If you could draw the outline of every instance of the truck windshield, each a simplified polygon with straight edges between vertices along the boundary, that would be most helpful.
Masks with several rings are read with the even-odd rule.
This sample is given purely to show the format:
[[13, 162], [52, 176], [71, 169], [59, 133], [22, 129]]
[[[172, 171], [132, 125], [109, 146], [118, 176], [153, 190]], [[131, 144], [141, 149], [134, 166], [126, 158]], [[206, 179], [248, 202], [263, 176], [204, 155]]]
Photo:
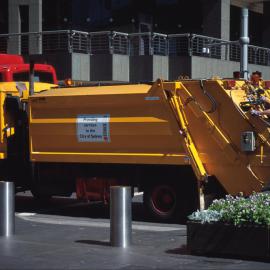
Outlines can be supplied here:
[[[34, 81], [37, 82], [50, 83], [54, 83], [53, 74], [48, 72], [35, 71], [34, 74]], [[17, 72], [13, 74], [13, 81], [29, 81], [29, 73], [27, 72]]]

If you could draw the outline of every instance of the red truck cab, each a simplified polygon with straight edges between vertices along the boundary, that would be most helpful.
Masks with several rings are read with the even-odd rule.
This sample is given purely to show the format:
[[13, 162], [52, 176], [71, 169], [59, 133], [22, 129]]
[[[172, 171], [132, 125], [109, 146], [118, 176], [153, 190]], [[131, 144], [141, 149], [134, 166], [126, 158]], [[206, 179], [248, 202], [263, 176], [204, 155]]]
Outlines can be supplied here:
[[[24, 81], [29, 81], [29, 68], [30, 68], [29, 64], [25, 63], [22, 56], [18, 55], [0, 54], [0, 82]], [[34, 82], [41, 82], [54, 84], [58, 84], [55, 70], [53, 66], [46, 64], [34, 64]]]

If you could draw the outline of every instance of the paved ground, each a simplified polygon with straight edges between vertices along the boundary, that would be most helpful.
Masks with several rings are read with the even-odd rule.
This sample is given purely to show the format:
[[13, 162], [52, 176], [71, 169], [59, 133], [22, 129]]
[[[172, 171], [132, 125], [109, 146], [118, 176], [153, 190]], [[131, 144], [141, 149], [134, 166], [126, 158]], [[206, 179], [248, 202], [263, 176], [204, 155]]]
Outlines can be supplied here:
[[[119, 269], [245, 269], [270, 269], [270, 263], [247, 261], [243, 260], [201, 257], [188, 255], [186, 248], [186, 225], [153, 223], [146, 217], [140, 202], [133, 204], [134, 221], [133, 226], [133, 244], [128, 250], [109, 246], [109, 229], [108, 208], [99, 204], [89, 205], [79, 205], [75, 200], [65, 199], [56, 199], [45, 205], [38, 205], [31, 197], [17, 197], [16, 202], [16, 235], [8, 239], [0, 237], [0, 269]], [[141, 222], [144, 218], [149, 222]]]

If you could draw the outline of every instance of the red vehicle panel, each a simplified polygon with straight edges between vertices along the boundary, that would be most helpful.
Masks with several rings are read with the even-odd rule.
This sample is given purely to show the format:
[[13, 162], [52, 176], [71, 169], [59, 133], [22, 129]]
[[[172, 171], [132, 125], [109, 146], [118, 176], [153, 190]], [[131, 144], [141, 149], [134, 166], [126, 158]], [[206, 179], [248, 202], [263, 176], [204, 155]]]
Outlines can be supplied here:
[[24, 62], [24, 60], [22, 56], [21, 55], [5, 54], [0, 54], [0, 65], [9, 64], [23, 64]]
[[[23, 57], [19, 55], [0, 54], [0, 82], [24, 81], [29, 81], [29, 71], [30, 67], [29, 64], [24, 63]], [[34, 80], [37, 82], [43, 82], [47, 83], [58, 84], [55, 70], [53, 66], [45, 64], [34, 64]]]

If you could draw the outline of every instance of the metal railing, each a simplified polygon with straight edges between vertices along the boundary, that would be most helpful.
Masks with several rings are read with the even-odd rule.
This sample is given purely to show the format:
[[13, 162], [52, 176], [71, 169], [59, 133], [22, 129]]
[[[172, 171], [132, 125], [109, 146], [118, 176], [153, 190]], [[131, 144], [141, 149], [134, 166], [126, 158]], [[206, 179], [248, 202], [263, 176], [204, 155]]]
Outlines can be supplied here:
[[119, 32], [112, 31], [105, 31], [103, 32], [93, 32], [89, 33], [89, 40], [90, 48], [89, 53], [94, 54], [114, 54], [112, 53], [121, 54], [129, 54], [129, 45], [128, 34]]
[[65, 50], [72, 51], [73, 46], [71, 41], [73, 38], [73, 34], [69, 31], [56, 31], [58, 32], [50, 31], [45, 31], [47, 32], [42, 32], [42, 44], [43, 52], [48, 53], [58, 52], [61, 51]]
[[135, 33], [129, 35], [130, 47], [130, 55], [150, 55], [152, 54], [151, 47], [151, 34], [149, 33]]
[[113, 32], [112, 31], [111, 38], [111, 53], [121, 54], [128, 55], [129, 53], [130, 48], [129, 47], [129, 37], [127, 33]]
[[183, 34], [176, 34], [168, 35], [168, 39], [167, 37], [168, 43], [168, 51], [169, 55], [175, 56], [192, 55], [191, 44], [190, 42], [191, 38], [191, 34], [187, 33]]
[[168, 55], [168, 48], [167, 35], [158, 33], [144, 32], [146, 33], [137, 33], [129, 34], [130, 51], [130, 55]]
[[[221, 48], [218, 44], [222, 43], [222, 40], [205, 36], [193, 34], [186, 33], [184, 34], [180, 34], [168, 35], [169, 51], [169, 55], [177, 55], [202, 56], [206, 57], [205, 56], [213, 58], [221, 58]], [[205, 49], [206, 49], [213, 44], [217, 45], [212, 47], [211, 48], [207, 56]]]
[[[234, 61], [240, 61], [240, 46], [238, 43], [190, 33], [169, 35], [149, 32], [145, 33], [134, 33], [130, 34], [113, 31], [93, 32], [85, 32], [73, 30], [61, 30], [57, 31], [51, 31], [8, 34], [0, 34], [0, 53], [5, 53], [9, 51], [9, 46], [19, 50], [19, 53], [26, 54], [30, 53], [30, 42], [41, 46], [42, 53], [50, 53], [67, 51], [68, 53], [76, 52], [95, 55], [100, 54], [118, 54], [136, 56], [151, 55], [174, 56], [197, 56]], [[249, 63], [260, 65], [270, 65], [270, 49], [249, 45]]]
[[249, 51], [248, 56], [249, 63], [254, 64], [270, 66], [270, 50], [267, 48], [259, 47], [250, 45], [249, 47]]
[[90, 49], [89, 53], [92, 54], [110, 54], [111, 52], [111, 36], [110, 38], [111, 32], [99, 32], [89, 33], [89, 39]]
[[[221, 39], [213, 38], [200, 35], [191, 35], [190, 40], [191, 46], [190, 44], [191, 48], [192, 55], [202, 56], [206, 56], [207, 53], [209, 54], [208, 57], [220, 59], [222, 58], [222, 49], [221, 45], [222, 41]], [[207, 48], [209, 48], [209, 51], [207, 52]]]
[[8, 47], [8, 37], [3, 37], [1, 38], [0, 36], [0, 53], [5, 53], [9, 50], [7, 49]]
[[[240, 62], [240, 45], [235, 42], [229, 42], [225, 40], [194, 34], [176, 34], [174, 35], [168, 35], [169, 55], [180, 55], [198, 56], [214, 58], [224, 60], [235, 61]], [[249, 45], [249, 58], [248, 60], [250, 64], [265, 65], [270, 65], [270, 49], [251, 45]]]
[[48, 53], [55, 52], [64, 51], [73, 52], [88, 53], [89, 51], [89, 41], [88, 32], [85, 32], [73, 30], [62, 30], [58, 31], [47, 31], [41, 32], [42, 41], [42, 45], [43, 51]]
[[234, 61], [235, 61], [239, 62], [240, 60], [241, 50], [239, 44], [230, 44], [229, 49], [229, 60]]

